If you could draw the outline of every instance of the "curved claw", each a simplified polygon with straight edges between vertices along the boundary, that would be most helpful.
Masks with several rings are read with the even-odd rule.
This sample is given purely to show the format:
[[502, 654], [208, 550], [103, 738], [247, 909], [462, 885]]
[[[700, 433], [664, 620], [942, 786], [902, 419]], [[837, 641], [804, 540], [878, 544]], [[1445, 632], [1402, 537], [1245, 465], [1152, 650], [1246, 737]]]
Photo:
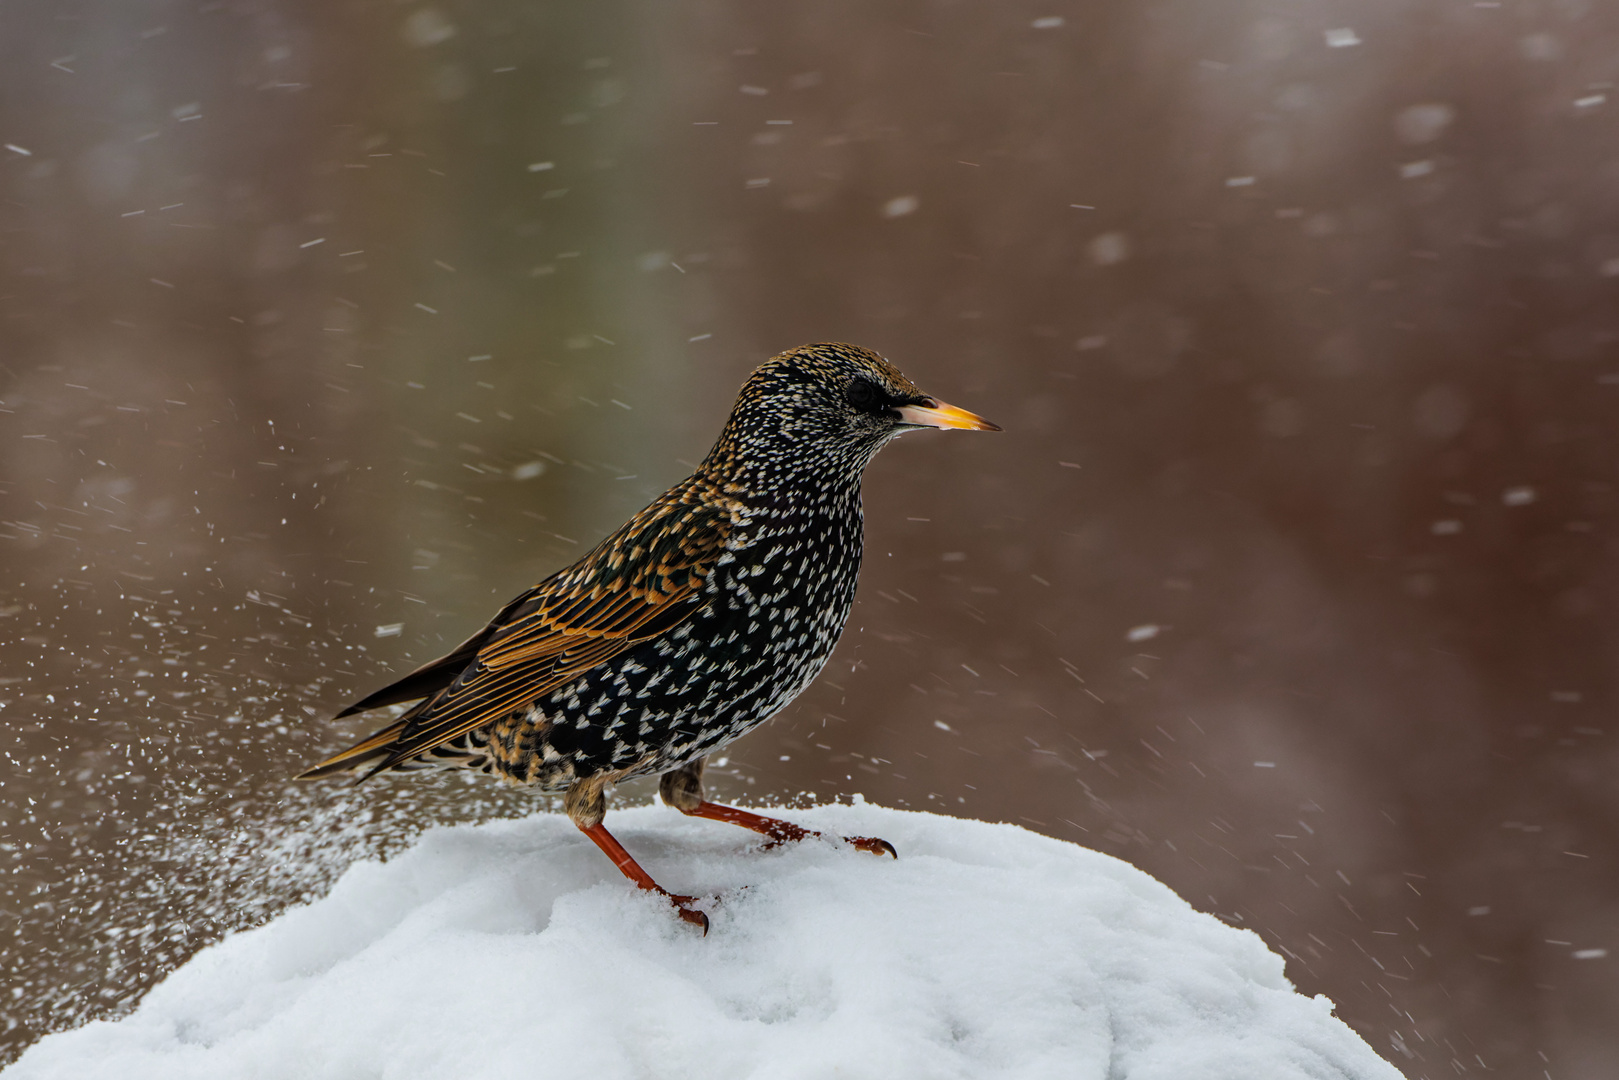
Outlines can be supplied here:
[[876, 855], [885, 854], [897, 860], [897, 852], [893, 846], [885, 840], [879, 838], [859, 837], [843, 837], [845, 842], [863, 851]]
[[665, 893], [675, 909], [677, 914], [683, 921], [700, 928], [705, 938], [710, 927], [710, 922], [708, 917], [705, 913], [690, 906], [695, 903], [698, 898]]

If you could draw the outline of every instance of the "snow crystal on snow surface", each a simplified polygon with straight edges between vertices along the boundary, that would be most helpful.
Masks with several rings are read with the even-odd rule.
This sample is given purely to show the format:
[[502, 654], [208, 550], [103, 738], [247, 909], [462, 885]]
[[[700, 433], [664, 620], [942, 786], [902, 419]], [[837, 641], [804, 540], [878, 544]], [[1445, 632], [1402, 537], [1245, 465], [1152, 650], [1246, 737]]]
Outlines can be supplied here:
[[590, 842], [559, 815], [433, 830], [392, 862], [354, 865], [325, 898], [202, 952], [156, 987], [130, 1017], [44, 1038], [5, 1074], [6, 1080], [314, 1078], [761, 1078], [1207, 1080], [1399, 1077], [1332, 1013], [1329, 1000], [1297, 995], [1260, 937], [1195, 911], [1157, 881], [1120, 860], [1017, 828], [860, 805], [797, 810], [783, 816], [833, 834], [884, 836], [898, 848], [898, 862], [819, 841], [761, 852], [752, 834], [653, 807], [613, 811], [607, 824], [671, 891], [716, 896], [707, 939], [673, 917], [661, 899], [634, 890]]

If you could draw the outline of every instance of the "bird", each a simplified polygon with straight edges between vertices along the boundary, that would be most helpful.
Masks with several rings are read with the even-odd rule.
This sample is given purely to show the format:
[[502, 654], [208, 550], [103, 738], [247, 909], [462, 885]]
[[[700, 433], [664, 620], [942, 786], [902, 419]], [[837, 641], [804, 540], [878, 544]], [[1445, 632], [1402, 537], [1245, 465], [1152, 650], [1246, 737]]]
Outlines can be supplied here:
[[[708, 919], [695, 897], [672, 894], [658, 885], [604, 826], [609, 786], [634, 777], [660, 775], [660, 798], [684, 814], [739, 825], [766, 836], [768, 847], [821, 835], [798, 825], [706, 800], [702, 779], [706, 757], [768, 720], [807, 688], [831, 656], [852, 608], [863, 547], [862, 476], [880, 449], [903, 432], [926, 428], [1000, 431], [999, 426], [926, 393], [874, 351], [837, 341], [792, 348], [769, 359], [748, 375], [715, 445], [695, 469], [584, 556], [511, 600], [481, 629], [451, 651], [343, 709], [336, 718], [415, 701], [386, 727], [298, 775], [303, 781], [357, 770], [360, 782], [380, 773], [438, 767], [474, 769], [508, 782], [562, 797], [564, 813], [637, 887], [665, 896], [681, 919], [708, 932]], [[898, 857], [886, 840], [845, 837], [858, 850]]]

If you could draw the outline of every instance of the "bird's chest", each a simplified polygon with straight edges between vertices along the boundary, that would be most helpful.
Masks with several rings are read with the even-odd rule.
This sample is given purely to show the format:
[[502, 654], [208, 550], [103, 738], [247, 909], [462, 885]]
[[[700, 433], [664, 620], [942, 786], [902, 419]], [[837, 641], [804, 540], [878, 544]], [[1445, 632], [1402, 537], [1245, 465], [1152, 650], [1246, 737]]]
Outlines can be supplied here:
[[738, 661], [761, 661], [790, 678], [805, 674], [811, 679], [832, 652], [851, 608], [861, 560], [861, 525], [858, 509], [849, 514], [788, 516], [762, 525], [716, 567], [710, 609], [716, 631], [715, 640], [732, 641], [745, 652]]

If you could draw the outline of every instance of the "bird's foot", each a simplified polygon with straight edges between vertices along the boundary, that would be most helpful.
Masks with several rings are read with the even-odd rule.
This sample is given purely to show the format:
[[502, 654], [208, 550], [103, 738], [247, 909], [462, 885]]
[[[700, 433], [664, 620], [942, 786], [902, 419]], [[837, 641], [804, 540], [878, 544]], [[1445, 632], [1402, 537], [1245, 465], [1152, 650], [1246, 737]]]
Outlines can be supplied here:
[[893, 846], [885, 840], [879, 838], [861, 837], [843, 837], [844, 842], [869, 853], [876, 855], [886, 855], [897, 860], [897, 852]]
[[[795, 843], [812, 838], [822, 838], [822, 834], [779, 819], [767, 817], [737, 808], [703, 801], [694, 808], [682, 811], [689, 815], [730, 823], [752, 830], [766, 837], [768, 841], [761, 846], [766, 850], [788, 843]], [[860, 850], [879, 855], [884, 854], [897, 858], [897, 853], [891, 844], [881, 839], [862, 837], [843, 837], [844, 841]]]
[[710, 925], [708, 915], [694, 906], [699, 898], [669, 893], [659, 888], [659, 890], [671, 903], [680, 919], [689, 924], [699, 928], [706, 938]]
[[701, 929], [705, 938], [709, 928], [709, 920], [706, 914], [695, 907], [699, 898], [670, 893], [659, 885], [627, 852], [599, 821], [595, 825], [581, 827], [582, 831], [605, 852], [623, 874], [642, 890], [658, 893], [670, 902], [682, 920]]

